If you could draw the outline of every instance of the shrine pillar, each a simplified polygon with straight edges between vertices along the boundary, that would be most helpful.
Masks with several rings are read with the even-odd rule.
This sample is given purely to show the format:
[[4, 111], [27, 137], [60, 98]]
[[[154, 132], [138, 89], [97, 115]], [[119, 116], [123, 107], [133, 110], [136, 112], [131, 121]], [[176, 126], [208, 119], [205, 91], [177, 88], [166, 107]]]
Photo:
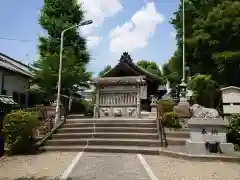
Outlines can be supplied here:
[[99, 106], [100, 92], [99, 85], [96, 85], [96, 97], [95, 95], [96, 99], [96, 102], [94, 108], [94, 118], [99, 118]]
[[141, 109], [141, 105], [140, 92], [140, 85], [141, 81], [138, 80], [137, 83], [137, 117], [140, 118], [141, 114], [140, 107]]

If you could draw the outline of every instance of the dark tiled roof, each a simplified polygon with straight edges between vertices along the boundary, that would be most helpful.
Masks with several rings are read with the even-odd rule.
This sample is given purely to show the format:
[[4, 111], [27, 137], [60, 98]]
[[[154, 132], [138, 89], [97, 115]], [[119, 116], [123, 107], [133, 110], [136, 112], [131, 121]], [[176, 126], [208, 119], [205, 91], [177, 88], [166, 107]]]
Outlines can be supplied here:
[[1, 53], [0, 54], [0, 67], [1, 67], [7, 70], [15, 72], [28, 77], [33, 77], [33, 75], [31, 71], [31, 68], [23, 63], [16, 60], [5, 55]]
[[142, 75], [145, 75], [147, 79], [151, 79], [157, 82], [161, 82], [162, 81], [159, 77], [154, 74], [151, 73], [139, 66], [135, 64], [130, 56], [127, 52], [124, 52], [120, 59], [118, 64], [113, 68], [106, 72], [103, 76], [104, 77], [109, 77], [109, 74], [113, 74], [116, 69], [120, 68], [120, 67], [125, 65], [131, 69], [132, 69]]

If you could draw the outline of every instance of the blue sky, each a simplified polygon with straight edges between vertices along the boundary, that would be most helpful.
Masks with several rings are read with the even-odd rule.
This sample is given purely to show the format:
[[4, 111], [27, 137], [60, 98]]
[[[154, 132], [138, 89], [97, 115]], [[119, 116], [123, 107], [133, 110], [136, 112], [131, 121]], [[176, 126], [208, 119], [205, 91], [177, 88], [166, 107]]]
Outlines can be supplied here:
[[[169, 21], [173, 14], [177, 9], [180, 0], [80, 0], [86, 12], [86, 19], [92, 19], [95, 23], [79, 30], [88, 41], [89, 50], [92, 56], [91, 62], [88, 69], [96, 73], [103, 69], [108, 64], [115, 65], [123, 51], [128, 51], [131, 55], [134, 61], [143, 60], [152, 60], [161, 65], [168, 61], [176, 48], [175, 30]], [[0, 52], [25, 63], [32, 63], [37, 57], [37, 46], [38, 44], [37, 37], [43, 34], [43, 31], [38, 23], [39, 14], [40, 10], [43, 5], [43, 0], [23, 0], [19, 1], [13, 0], [1, 1], [0, 12], [0, 21], [1, 25], [0, 32]], [[16, 40], [5, 40], [1, 38], [10, 39], [18, 39]]]

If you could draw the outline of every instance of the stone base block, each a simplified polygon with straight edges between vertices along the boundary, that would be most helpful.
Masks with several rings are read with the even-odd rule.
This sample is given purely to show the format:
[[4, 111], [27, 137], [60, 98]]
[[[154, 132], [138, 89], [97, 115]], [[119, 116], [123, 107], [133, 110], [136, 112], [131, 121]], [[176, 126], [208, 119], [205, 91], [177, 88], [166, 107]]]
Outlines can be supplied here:
[[221, 152], [227, 155], [234, 155], [235, 154], [234, 149], [234, 145], [231, 143], [220, 143], [220, 148]]
[[[186, 147], [186, 151], [190, 154], [205, 154], [210, 152], [206, 149], [205, 142], [192, 142], [191, 140], [187, 140], [185, 145]], [[231, 143], [220, 143], [220, 149], [221, 153], [225, 154], [226, 155], [236, 155], [236, 153], [234, 151], [234, 145]]]
[[190, 154], [206, 154], [207, 152], [206, 145], [205, 147], [205, 142], [193, 142], [190, 140], [186, 140], [186, 145], [185, 143], [186, 149], [186, 151]]
[[157, 117], [157, 112], [150, 112], [148, 118], [151, 119], [156, 119]]
[[142, 110], [140, 114], [143, 119], [146, 118], [148, 118], [150, 114], [150, 112], [143, 111]]
[[157, 112], [157, 104], [152, 104], [150, 105], [151, 107], [151, 112]]

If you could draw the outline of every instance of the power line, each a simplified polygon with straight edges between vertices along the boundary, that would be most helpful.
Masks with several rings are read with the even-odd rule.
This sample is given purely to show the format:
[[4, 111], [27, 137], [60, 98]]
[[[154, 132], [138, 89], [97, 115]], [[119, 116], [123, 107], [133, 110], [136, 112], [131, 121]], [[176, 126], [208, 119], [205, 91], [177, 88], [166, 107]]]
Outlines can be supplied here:
[[11, 38], [6, 38], [0, 37], [0, 40], [6, 40], [13, 41], [26, 42], [33, 42], [34, 40], [21, 39]]

